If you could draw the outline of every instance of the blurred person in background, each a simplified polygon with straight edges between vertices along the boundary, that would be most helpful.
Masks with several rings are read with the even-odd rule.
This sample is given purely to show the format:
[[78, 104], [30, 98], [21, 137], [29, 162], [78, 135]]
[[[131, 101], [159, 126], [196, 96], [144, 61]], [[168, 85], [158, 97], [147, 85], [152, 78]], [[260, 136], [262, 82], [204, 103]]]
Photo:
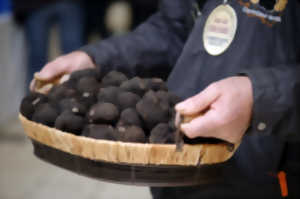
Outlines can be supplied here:
[[15, 22], [24, 27], [25, 35], [27, 42], [28, 49], [27, 80], [27, 84], [31, 78], [32, 79], [34, 72], [39, 71], [44, 64], [48, 62], [48, 51], [50, 30], [56, 23], [59, 29], [60, 45], [62, 53], [68, 53], [78, 48], [84, 44], [84, 11], [82, 8], [81, 1], [79, 0], [12, 0], [12, 5]]
[[158, 7], [158, 0], [100, 0], [91, 0], [87, 1], [83, 1], [86, 17], [86, 30], [85, 34], [87, 39], [92, 34], [100, 35], [101, 38], [105, 38], [113, 34], [121, 34], [127, 32], [132, 29], [136, 28], [139, 24], [143, 22], [150, 16], [157, 11]]

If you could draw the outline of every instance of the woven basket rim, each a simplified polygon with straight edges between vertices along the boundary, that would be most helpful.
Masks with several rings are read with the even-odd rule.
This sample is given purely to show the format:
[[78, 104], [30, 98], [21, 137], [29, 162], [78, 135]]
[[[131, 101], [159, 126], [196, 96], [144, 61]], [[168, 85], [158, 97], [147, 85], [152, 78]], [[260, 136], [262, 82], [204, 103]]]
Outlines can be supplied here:
[[20, 113], [19, 118], [28, 137], [46, 145], [65, 152], [93, 160], [97, 160], [106, 161], [114, 163], [139, 164], [146, 165], [164, 165], [197, 166], [205, 164], [212, 164], [224, 162], [231, 158], [240, 144], [236, 144], [233, 150], [228, 150], [228, 146], [224, 144], [198, 144], [194, 145], [188, 144], [184, 144], [182, 152], [176, 152], [176, 144], [169, 144], [135, 143], [97, 139], [74, 135], [69, 133], [34, 122], [29, 120]]

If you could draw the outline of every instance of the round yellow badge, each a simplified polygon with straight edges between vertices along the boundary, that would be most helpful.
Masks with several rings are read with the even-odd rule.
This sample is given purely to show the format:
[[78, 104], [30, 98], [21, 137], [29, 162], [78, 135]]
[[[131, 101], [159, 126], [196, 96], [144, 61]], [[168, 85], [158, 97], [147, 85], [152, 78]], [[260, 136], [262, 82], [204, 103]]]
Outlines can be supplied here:
[[204, 27], [203, 37], [203, 41], [204, 47], [209, 54], [215, 56], [219, 55], [226, 51], [234, 39], [237, 28], [237, 18], [235, 10], [231, 6], [227, 4], [222, 4], [215, 8], [208, 17]]

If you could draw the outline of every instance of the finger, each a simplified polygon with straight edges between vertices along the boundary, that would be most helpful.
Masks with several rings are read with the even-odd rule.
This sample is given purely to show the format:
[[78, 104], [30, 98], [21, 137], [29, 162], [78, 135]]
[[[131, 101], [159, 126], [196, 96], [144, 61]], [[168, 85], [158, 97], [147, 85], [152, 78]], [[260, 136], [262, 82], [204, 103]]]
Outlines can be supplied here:
[[38, 79], [46, 81], [53, 79], [58, 76], [64, 74], [66, 71], [66, 67], [63, 67], [62, 65], [55, 62], [51, 62], [44, 66], [44, 67], [40, 72], [35, 75]]
[[216, 121], [216, 113], [215, 115], [214, 111], [208, 111], [207, 113], [202, 116], [197, 117], [190, 122], [189, 123], [185, 123], [181, 125], [181, 130], [185, 133], [187, 137], [191, 138], [200, 137], [198, 136], [205, 137], [214, 137], [214, 133], [218, 128], [218, 126], [215, 121]]
[[31, 80], [29, 88], [30, 88], [30, 91], [34, 91], [35, 90], [36, 80], [34, 79], [32, 80]]
[[218, 90], [215, 85], [211, 85], [204, 90], [198, 94], [192, 97], [191, 97], [184, 101], [180, 103], [175, 106], [176, 111], [177, 111], [184, 115], [191, 115], [199, 113], [205, 110], [206, 109], [218, 98], [219, 94]]

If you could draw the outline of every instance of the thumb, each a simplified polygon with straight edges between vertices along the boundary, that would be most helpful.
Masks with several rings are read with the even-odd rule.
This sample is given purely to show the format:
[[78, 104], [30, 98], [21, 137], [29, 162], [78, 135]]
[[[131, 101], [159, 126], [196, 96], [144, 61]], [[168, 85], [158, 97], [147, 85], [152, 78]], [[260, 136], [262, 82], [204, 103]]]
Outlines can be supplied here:
[[219, 96], [219, 92], [215, 85], [216, 84], [212, 84], [198, 94], [192, 97], [191, 97], [180, 103], [175, 106], [176, 111], [177, 111], [184, 115], [191, 115], [199, 113], [207, 109]]
[[191, 121], [187, 123], [181, 124], [181, 129], [185, 134], [186, 136], [190, 138], [201, 137], [215, 137], [214, 132], [218, 126], [216, 125], [215, 120], [215, 114], [212, 112], [214, 111], [208, 111], [202, 116], [197, 117]]

